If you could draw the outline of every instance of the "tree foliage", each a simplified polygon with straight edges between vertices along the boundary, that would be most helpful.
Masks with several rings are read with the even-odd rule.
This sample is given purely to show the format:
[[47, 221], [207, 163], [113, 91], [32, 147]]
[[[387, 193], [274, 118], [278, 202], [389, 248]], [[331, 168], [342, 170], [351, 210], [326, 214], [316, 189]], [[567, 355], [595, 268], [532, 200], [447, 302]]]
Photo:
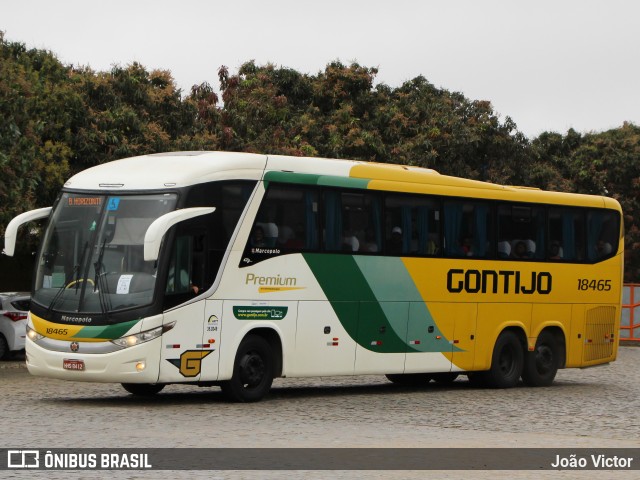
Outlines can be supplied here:
[[113, 67], [109, 72], [96, 72], [87, 67], [64, 66], [51, 52], [28, 48], [22, 43], [7, 41], [0, 31], [0, 234], [12, 216], [28, 209], [51, 204], [64, 181], [79, 170], [126, 156], [173, 150], [224, 150], [355, 159], [422, 166], [436, 169], [442, 173], [500, 183], [526, 185], [555, 190], [609, 195], [621, 201], [625, 215], [628, 278], [640, 281], [640, 226], [635, 220], [640, 213], [640, 128], [630, 123], [606, 132], [581, 134], [571, 130], [564, 134], [548, 131], [529, 141], [510, 117], [500, 118], [488, 101], [467, 99], [463, 94], [436, 87], [421, 75], [395, 88], [376, 82], [377, 69], [334, 61], [313, 75], [270, 64], [243, 63], [235, 74], [222, 65], [218, 71], [218, 89], [205, 82], [182, 93], [167, 70], [148, 70], [138, 63]]

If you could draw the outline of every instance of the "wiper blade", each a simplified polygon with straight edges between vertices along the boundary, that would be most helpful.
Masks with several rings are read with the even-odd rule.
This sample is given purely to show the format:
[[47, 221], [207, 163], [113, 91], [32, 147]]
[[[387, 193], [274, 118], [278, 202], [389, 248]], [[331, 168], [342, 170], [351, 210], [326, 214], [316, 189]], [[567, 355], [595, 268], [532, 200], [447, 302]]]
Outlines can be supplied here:
[[87, 241], [86, 240], [79, 262], [74, 267], [74, 276], [76, 293], [77, 293], [79, 286], [79, 278], [80, 268], [84, 263], [84, 259], [89, 246], [89, 242]]
[[103, 290], [108, 295], [109, 295], [108, 283], [106, 277], [106, 272], [103, 272], [103, 263], [102, 263], [104, 252], [106, 245], [106, 238], [102, 244], [97, 260], [94, 264], [95, 275], [94, 286], [94, 292], [98, 292], [99, 301], [102, 315], [106, 315], [110, 308], [110, 301], [109, 297], [104, 295]]
[[[84, 261], [85, 256], [89, 246], [89, 242], [86, 241], [80, 258], [78, 263], [74, 267], [72, 274], [72, 279], [74, 277], [76, 294], [80, 283], [79, 278], [79, 274]], [[47, 309], [47, 312], [50, 312], [58, 302], [67, 287], [66, 276], [61, 287], [60, 287], [51, 301]]]

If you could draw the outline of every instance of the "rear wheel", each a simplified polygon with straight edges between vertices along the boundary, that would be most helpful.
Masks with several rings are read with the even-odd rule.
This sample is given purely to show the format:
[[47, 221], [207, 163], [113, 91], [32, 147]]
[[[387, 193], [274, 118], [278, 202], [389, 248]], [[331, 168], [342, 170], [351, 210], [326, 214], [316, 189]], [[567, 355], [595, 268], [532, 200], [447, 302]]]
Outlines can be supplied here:
[[261, 400], [268, 392], [272, 385], [274, 374], [274, 356], [270, 345], [264, 338], [254, 335], [246, 338], [241, 342], [236, 355], [232, 378], [221, 383], [222, 391], [228, 399], [238, 402], [253, 402]]
[[395, 384], [406, 386], [420, 386], [425, 385], [429, 383], [431, 379], [431, 374], [388, 374], [385, 375], [388, 380]]
[[134, 395], [139, 396], [152, 396], [160, 392], [164, 388], [165, 384], [144, 384], [126, 383], [122, 383], [122, 387], [128, 392]]
[[517, 335], [511, 331], [504, 331], [498, 338], [494, 347], [492, 359], [491, 369], [481, 373], [481, 381], [487, 386], [494, 388], [510, 388], [515, 386], [523, 372], [524, 356], [523, 348]]
[[538, 387], [539, 386], [548, 386], [553, 382], [560, 364], [560, 349], [555, 335], [548, 331], [542, 331], [538, 338], [533, 352], [527, 352], [524, 363], [524, 368], [522, 374], [523, 381], [526, 385]]

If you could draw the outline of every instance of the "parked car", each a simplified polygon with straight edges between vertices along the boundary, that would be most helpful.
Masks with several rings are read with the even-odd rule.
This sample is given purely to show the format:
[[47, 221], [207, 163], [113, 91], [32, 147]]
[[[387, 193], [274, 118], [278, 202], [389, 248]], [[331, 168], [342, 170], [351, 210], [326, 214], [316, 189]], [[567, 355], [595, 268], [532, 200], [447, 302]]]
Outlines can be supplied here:
[[28, 311], [30, 307], [30, 294], [22, 292], [12, 292], [10, 293], [0, 293], [0, 359], [6, 359], [14, 351], [25, 349], [25, 344], [27, 317]]

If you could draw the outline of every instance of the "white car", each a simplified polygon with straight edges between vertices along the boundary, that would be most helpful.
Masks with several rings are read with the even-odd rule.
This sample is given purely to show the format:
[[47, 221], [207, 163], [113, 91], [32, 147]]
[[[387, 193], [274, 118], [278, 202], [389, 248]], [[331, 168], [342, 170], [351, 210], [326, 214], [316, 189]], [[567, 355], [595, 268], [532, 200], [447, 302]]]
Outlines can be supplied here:
[[21, 350], [25, 348], [25, 344], [27, 317], [30, 306], [30, 294], [22, 292], [12, 292], [10, 293], [0, 293], [0, 359], [4, 359], [8, 358], [11, 352]]

